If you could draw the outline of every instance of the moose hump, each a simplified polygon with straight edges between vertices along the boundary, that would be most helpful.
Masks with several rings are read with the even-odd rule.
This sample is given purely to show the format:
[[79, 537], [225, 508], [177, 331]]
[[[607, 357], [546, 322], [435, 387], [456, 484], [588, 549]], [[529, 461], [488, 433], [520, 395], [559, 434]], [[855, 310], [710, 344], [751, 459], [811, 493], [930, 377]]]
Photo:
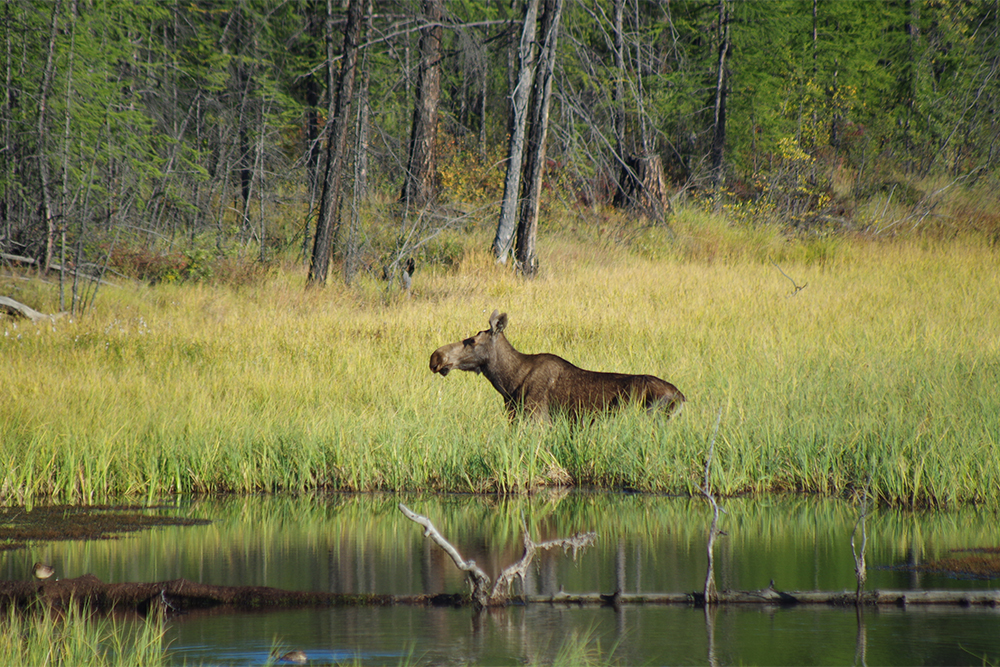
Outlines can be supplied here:
[[508, 315], [495, 310], [489, 319], [489, 328], [463, 340], [445, 345], [434, 351], [430, 359], [430, 370], [443, 376], [455, 369], [483, 374], [502, 396], [509, 415], [512, 419], [521, 411], [543, 422], [560, 412], [575, 418], [584, 413], [595, 413], [611, 410], [630, 402], [640, 402], [648, 411], [661, 410], [672, 415], [682, 408], [686, 397], [672, 384], [655, 376], [599, 372], [582, 369], [554, 354], [522, 354], [509, 343], [504, 334], [508, 321]]

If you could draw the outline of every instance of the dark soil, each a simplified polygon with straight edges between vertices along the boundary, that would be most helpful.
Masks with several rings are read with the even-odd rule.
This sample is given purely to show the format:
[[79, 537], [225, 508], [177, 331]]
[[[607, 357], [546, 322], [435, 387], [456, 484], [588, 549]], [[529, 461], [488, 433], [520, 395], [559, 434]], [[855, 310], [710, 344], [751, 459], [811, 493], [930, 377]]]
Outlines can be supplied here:
[[990, 579], [1000, 578], [1000, 548], [987, 548], [959, 550], [954, 551], [955, 556], [929, 562], [914, 568], [920, 571], [942, 573], [961, 578]]
[[27, 542], [46, 542], [62, 540], [79, 540], [112, 539], [123, 534], [160, 526], [204, 525], [211, 522], [207, 520], [163, 516], [151, 513], [157, 507], [119, 506], [86, 506], [51, 505], [34, 507], [29, 510], [22, 507], [0, 507], [0, 550], [24, 548]]

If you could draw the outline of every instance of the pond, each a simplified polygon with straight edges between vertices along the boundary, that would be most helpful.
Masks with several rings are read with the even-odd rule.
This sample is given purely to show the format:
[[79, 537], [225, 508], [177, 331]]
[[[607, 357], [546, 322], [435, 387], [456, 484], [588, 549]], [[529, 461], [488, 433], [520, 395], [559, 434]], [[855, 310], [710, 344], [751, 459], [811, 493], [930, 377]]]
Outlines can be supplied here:
[[[163, 527], [106, 541], [52, 542], [0, 554], [0, 579], [24, 579], [35, 560], [53, 563], [62, 579], [90, 573], [107, 582], [158, 581], [180, 578], [221, 585], [253, 585], [347, 593], [417, 594], [467, 591], [465, 580], [449, 558], [396, 509], [399, 501], [430, 518], [445, 537], [492, 576], [520, 557], [522, 516], [536, 541], [596, 530], [598, 544], [577, 554], [543, 553], [523, 584], [528, 594], [613, 592], [621, 581], [625, 592], [688, 592], [702, 589], [707, 561], [704, 544], [711, 516], [706, 502], [696, 499], [573, 491], [521, 497], [363, 495], [268, 496], [182, 501], [149, 512], [212, 520], [209, 525]], [[173, 664], [264, 665], [273, 646], [304, 650], [311, 664], [472, 664], [509, 665], [551, 662], [565, 645], [584, 647], [601, 661], [625, 664], [996, 664], [1000, 659], [1000, 610], [950, 607], [866, 610], [859, 618], [853, 607], [726, 607], [710, 611], [684, 606], [583, 607], [529, 604], [476, 615], [470, 609], [397, 607], [377, 608], [314, 608], [242, 614], [195, 614], [172, 618], [168, 626], [169, 655]], [[726, 533], [716, 545], [716, 578], [719, 589], [762, 589], [772, 580], [778, 590], [854, 590], [855, 582], [850, 540], [858, 509], [843, 501], [803, 497], [724, 500], [721, 527]], [[931, 571], [939, 561], [980, 563], [977, 550], [1000, 547], [1000, 525], [995, 512], [969, 509], [952, 512], [873, 511], [867, 519], [869, 589], [996, 589], [997, 579], [962, 577]]]

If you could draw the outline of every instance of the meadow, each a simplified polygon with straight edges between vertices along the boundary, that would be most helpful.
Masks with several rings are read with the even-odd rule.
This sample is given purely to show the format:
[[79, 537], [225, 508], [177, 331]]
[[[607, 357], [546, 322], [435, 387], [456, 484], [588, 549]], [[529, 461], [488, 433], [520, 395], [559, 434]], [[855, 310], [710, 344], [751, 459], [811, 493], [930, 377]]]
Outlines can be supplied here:
[[[697, 493], [717, 420], [712, 485], [722, 495], [795, 491], [850, 497], [869, 490], [880, 503], [899, 505], [997, 504], [1000, 485], [1000, 277], [997, 249], [981, 234], [896, 236], [792, 235], [767, 227], [728, 224], [700, 211], [680, 211], [669, 227], [577, 226], [572, 221], [540, 231], [540, 277], [525, 281], [487, 255], [492, 229], [474, 227], [441, 238], [453, 261], [420, 264], [408, 295], [365, 273], [348, 288], [334, 278], [325, 289], [305, 289], [305, 269], [293, 260], [278, 264], [263, 278], [239, 285], [211, 282], [150, 285], [132, 280], [103, 288], [91, 311], [38, 325], [10, 319], [0, 321], [4, 381], [0, 409], [0, 503], [99, 502], [110, 497], [157, 499], [168, 495], [330, 490], [523, 493], [558, 484], [682, 494]], [[494, 308], [509, 313], [508, 339], [522, 352], [552, 352], [589, 369], [654, 374], [676, 384], [689, 399], [681, 415], [670, 420], [630, 410], [591, 423], [538, 426], [507, 420], [500, 398], [483, 377], [456, 372], [443, 379], [427, 369], [432, 350], [482, 330]], [[0, 292], [46, 312], [57, 309], [53, 283], [6, 274], [0, 277]]]

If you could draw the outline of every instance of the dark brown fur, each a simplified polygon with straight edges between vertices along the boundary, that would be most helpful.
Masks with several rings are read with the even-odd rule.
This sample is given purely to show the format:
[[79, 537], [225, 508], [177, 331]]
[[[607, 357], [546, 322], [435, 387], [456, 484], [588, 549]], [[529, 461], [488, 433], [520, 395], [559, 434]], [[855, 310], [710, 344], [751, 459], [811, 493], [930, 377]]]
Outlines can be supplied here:
[[511, 419], [521, 411], [543, 421], [560, 412], [575, 418], [581, 413], [607, 411], [631, 401], [640, 402], [647, 410], [664, 409], [669, 415], [679, 410], [686, 399], [674, 385], [654, 376], [596, 372], [582, 369], [553, 354], [521, 354], [509, 343], [503, 333], [507, 323], [507, 315], [494, 311], [490, 318], [490, 328], [462, 341], [439, 347], [430, 357], [430, 371], [444, 375], [454, 369], [482, 373], [502, 396]]

